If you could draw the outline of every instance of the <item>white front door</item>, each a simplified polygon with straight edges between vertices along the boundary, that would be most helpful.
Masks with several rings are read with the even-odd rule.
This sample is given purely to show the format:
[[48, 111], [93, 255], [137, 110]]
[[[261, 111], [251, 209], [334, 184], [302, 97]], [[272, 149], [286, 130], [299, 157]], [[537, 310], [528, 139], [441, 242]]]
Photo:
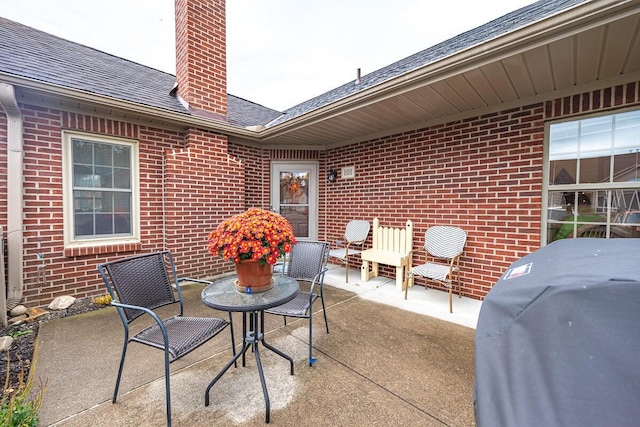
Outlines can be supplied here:
[[271, 165], [271, 193], [272, 209], [287, 218], [291, 224], [296, 238], [302, 240], [317, 240], [317, 212], [318, 190], [318, 167], [317, 162], [296, 162], [274, 161]]

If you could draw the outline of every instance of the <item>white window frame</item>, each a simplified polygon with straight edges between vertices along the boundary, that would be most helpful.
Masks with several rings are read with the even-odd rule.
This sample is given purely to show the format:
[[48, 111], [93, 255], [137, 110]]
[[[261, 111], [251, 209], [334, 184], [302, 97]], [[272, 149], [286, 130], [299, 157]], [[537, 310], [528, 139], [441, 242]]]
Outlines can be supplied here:
[[[63, 198], [64, 238], [65, 248], [69, 248], [118, 244], [136, 243], [140, 242], [140, 204], [139, 181], [139, 145], [136, 140], [86, 133], [71, 131], [62, 131]], [[124, 145], [130, 147], [131, 159], [131, 235], [123, 236], [102, 236], [94, 238], [75, 238], [74, 227], [73, 169], [73, 151], [72, 142], [75, 138], [100, 143]]]
[[570, 118], [557, 121], [549, 122], [545, 124], [545, 141], [543, 161], [543, 187], [541, 221], [541, 246], [548, 245], [549, 207], [549, 196], [552, 191], [572, 192], [576, 192], [584, 191], [595, 192], [596, 196], [601, 192], [606, 195], [606, 205], [600, 206], [598, 203], [599, 197], [592, 201], [600, 211], [606, 215], [607, 220], [601, 224], [606, 225], [607, 233], [607, 237], [609, 237], [610, 227], [615, 224], [615, 219], [610, 212], [612, 192], [618, 190], [640, 191], [640, 182], [633, 181], [623, 182], [589, 183], [585, 183], [554, 185], [550, 184], [550, 169], [551, 165], [550, 154], [550, 138], [552, 126], [561, 123], [577, 122], [596, 117], [610, 117], [633, 111], [638, 111], [637, 107], [583, 116]]

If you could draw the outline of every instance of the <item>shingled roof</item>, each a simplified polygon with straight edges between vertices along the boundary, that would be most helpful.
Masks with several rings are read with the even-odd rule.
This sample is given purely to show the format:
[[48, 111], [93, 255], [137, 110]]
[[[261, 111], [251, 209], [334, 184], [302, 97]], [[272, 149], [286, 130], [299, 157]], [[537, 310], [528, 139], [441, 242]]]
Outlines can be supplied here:
[[364, 76], [358, 84], [353, 80], [341, 86], [286, 110], [284, 113], [266, 126], [271, 127], [281, 123], [384, 82], [433, 63], [452, 55], [486, 42], [507, 33], [558, 13], [589, 0], [542, 0], [514, 11], [474, 29], [468, 31], [405, 58]]
[[[181, 114], [190, 115], [178, 99], [170, 94], [175, 82], [175, 76], [80, 44], [69, 41], [4, 18], [0, 18], [0, 72], [24, 78], [162, 109]], [[522, 8], [373, 72], [362, 77], [358, 85], [353, 81], [288, 109], [283, 113], [232, 95], [228, 95], [228, 124], [240, 127], [263, 125], [272, 127], [394, 78], [428, 65], [565, 10], [588, 0], [543, 0]]]
[[[187, 115], [190, 114], [175, 96], [169, 95], [176, 81], [175, 76], [44, 32], [10, 20], [0, 17], [0, 72], [54, 85], [79, 90]], [[271, 121], [282, 113], [232, 95], [228, 95], [228, 123], [241, 127], [264, 124]]]

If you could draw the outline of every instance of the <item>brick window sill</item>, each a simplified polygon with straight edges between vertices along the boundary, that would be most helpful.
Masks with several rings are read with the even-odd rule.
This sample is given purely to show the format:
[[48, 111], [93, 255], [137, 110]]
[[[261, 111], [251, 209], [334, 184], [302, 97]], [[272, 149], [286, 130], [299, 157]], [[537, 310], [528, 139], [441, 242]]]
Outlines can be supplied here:
[[130, 252], [142, 250], [142, 246], [141, 242], [128, 242], [126, 243], [121, 243], [88, 245], [70, 246], [66, 247], [64, 251], [65, 257], [71, 257], [95, 255], [111, 253]]

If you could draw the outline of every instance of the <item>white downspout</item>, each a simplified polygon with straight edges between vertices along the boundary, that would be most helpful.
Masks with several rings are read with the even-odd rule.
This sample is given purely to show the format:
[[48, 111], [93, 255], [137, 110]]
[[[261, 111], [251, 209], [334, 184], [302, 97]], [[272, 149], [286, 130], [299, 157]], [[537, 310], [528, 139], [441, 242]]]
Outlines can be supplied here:
[[23, 118], [17, 103], [13, 86], [5, 83], [0, 83], [0, 104], [6, 113], [7, 119], [7, 236], [8, 270], [7, 309], [11, 309], [21, 301], [23, 292], [23, 253], [24, 249], [23, 234], [23, 128]]

